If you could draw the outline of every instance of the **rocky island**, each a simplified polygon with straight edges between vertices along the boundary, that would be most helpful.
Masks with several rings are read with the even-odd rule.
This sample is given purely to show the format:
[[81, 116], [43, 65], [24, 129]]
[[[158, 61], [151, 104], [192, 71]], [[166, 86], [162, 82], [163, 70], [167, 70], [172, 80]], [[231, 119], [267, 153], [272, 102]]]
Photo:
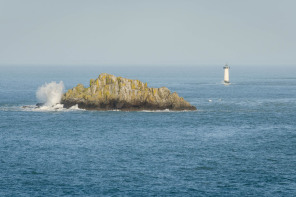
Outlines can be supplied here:
[[86, 88], [81, 84], [79, 84], [75, 87], [67, 91], [62, 97], [61, 103], [67, 108], [69, 108], [77, 104], [79, 108], [91, 110], [124, 110], [128, 111], [143, 110], [164, 110], [166, 109], [178, 111], [183, 110], [196, 110], [196, 108], [186, 101], [175, 92], [171, 93], [169, 89], [165, 87], [157, 88], [149, 88], [146, 83], [144, 83], [138, 80], [133, 80], [114, 76], [103, 72], [97, 79], [90, 79], [90, 86]]

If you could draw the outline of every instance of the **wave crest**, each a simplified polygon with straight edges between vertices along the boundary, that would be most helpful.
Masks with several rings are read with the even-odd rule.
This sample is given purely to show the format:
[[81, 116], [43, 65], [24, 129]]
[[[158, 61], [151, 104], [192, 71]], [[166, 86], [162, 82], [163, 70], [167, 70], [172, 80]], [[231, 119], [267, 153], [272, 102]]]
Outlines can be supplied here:
[[63, 94], [64, 88], [64, 84], [61, 80], [59, 83], [54, 82], [48, 83], [46, 83], [37, 89], [36, 95], [38, 102], [43, 103], [44, 103], [44, 106], [52, 106], [57, 104], [60, 103]]

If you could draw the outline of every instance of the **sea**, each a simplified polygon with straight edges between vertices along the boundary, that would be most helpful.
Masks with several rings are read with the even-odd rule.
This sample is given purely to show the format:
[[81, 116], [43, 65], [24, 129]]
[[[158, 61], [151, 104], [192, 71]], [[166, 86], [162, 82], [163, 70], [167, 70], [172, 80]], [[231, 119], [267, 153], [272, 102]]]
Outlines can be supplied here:
[[[0, 196], [175, 196], [296, 196], [296, 66], [242, 66], [230, 65], [230, 85], [223, 84], [223, 65], [185, 66], [99, 66], [91, 65], [87, 66], [15, 65], [1, 65], [0, 70]], [[40, 102], [39, 90], [51, 84], [62, 84], [62, 93], [80, 83], [88, 88], [90, 79], [98, 77], [103, 72], [148, 83], [149, 87], [167, 87], [197, 107], [197, 111], [184, 111], [176, 112], [168, 110], [158, 111], [89, 111], [80, 109], [76, 106], [70, 109], [65, 109], [58, 105], [46, 108], [35, 108], [36, 103]], [[56, 91], [52, 88], [45, 91]]]

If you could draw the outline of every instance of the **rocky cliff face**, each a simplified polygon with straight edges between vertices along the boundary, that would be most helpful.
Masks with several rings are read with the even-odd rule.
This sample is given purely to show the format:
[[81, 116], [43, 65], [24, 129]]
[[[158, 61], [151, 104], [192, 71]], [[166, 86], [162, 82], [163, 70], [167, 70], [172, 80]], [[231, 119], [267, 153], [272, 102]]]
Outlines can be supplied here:
[[147, 83], [144, 83], [138, 80], [133, 80], [115, 76], [109, 74], [103, 73], [96, 79], [90, 79], [90, 87], [86, 88], [81, 84], [79, 84], [75, 87], [69, 90], [63, 95], [61, 103], [67, 108], [72, 106], [78, 104], [79, 108], [97, 110], [110, 110], [114, 109], [129, 110], [161, 110], [165, 109], [178, 110], [196, 110], [196, 108], [186, 101], [176, 93], [171, 93], [169, 89], [165, 87], [159, 88], [148, 88]]

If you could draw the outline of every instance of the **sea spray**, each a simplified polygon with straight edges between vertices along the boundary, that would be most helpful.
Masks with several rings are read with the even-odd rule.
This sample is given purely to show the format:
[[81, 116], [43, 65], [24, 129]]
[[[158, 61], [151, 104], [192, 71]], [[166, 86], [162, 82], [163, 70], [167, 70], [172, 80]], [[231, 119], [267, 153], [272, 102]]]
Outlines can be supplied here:
[[60, 103], [63, 93], [64, 89], [64, 84], [61, 80], [59, 83], [54, 82], [48, 83], [46, 83], [37, 89], [36, 95], [38, 102], [44, 103], [45, 106], [52, 106], [58, 103]]

